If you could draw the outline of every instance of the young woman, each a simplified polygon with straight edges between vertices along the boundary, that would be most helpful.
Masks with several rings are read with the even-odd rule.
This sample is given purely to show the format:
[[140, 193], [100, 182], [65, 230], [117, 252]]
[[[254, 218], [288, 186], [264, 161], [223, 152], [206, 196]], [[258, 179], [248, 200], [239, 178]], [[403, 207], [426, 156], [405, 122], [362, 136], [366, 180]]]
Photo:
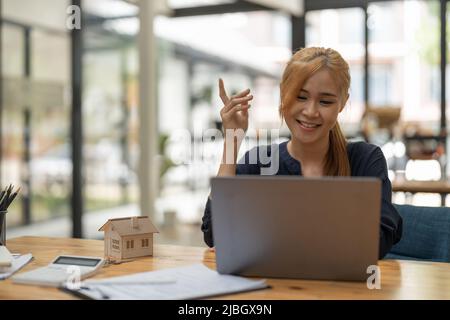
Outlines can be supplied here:
[[[367, 176], [380, 178], [382, 182], [382, 198], [379, 253], [380, 260], [388, 253], [393, 245], [400, 240], [402, 232], [402, 220], [391, 202], [391, 185], [388, 178], [386, 161], [380, 147], [363, 142], [347, 143], [337, 121], [338, 114], [342, 111], [349, 97], [350, 77], [348, 64], [336, 50], [314, 47], [300, 49], [292, 57], [285, 68], [280, 86], [281, 103], [279, 109], [280, 117], [284, 119], [291, 133], [291, 139], [278, 145], [270, 145], [269, 152], [277, 148], [279, 160], [277, 175], [302, 175], [306, 177], [329, 176]], [[225, 91], [223, 81], [219, 79], [220, 96], [224, 104], [221, 113], [224, 130], [247, 130], [249, 102], [253, 99], [249, 89], [229, 98]], [[255, 164], [249, 164], [249, 151], [245, 154], [243, 159], [237, 163], [235, 157], [231, 163], [225, 160], [226, 146], [234, 145], [236, 156], [243, 138], [230, 142], [225, 139], [223, 160], [217, 176], [230, 176], [238, 174], [260, 175], [263, 166], [259, 161]], [[213, 247], [211, 216], [211, 200], [209, 196], [205, 209], [202, 226], [205, 241], [208, 246]]]

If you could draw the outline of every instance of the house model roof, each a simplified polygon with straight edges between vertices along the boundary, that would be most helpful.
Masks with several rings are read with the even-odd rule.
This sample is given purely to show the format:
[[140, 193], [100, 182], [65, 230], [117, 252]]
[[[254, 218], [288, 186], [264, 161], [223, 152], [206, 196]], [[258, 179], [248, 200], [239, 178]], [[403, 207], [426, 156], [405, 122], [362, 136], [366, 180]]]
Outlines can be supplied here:
[[147, 216], [140, 216], [138, 217], [132, 217], [112, 219], [108, 220], [98, 231], [105, 231], [106, 227], [111, 224], [112, 230], [117, 231], [120, 236], [136, 235], [140, 234], [151, 233], [159, 233], [159, 232]]

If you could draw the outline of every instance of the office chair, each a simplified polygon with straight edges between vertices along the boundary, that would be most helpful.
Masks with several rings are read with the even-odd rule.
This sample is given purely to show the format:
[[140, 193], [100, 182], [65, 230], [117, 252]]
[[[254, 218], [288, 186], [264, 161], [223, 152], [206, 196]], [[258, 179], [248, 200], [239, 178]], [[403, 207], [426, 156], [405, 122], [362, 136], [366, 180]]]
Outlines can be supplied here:
[[441, 262], [450, 262], [450, 208], [444, 207], [426, 207], [407, 205], [394, 205], [403, 219], [403, 234], [401, 239], [397, 244], [393, 246], [390, 252], [386, 255], [385, 259], [418, 260]]

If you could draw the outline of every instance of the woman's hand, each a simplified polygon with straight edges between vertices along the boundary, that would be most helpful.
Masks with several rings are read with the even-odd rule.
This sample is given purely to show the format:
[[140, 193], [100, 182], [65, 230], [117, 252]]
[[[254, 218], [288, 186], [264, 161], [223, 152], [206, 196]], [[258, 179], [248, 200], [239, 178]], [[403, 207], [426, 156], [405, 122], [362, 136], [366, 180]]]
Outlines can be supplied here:
[[254, 98], [250, 93], [250, 89], [247, 89], [233, 96], [229, 97], [226, 92], [224, 87], [224, 83], [222, 79], [219, 79], [219, 87], [220, 97], [224, 105], [220, 112], [221, 117], [224, 131], [228, 129], [242, 129], [245, 133], [248, 128], [248, 110], [250, 107], [249, 102]]

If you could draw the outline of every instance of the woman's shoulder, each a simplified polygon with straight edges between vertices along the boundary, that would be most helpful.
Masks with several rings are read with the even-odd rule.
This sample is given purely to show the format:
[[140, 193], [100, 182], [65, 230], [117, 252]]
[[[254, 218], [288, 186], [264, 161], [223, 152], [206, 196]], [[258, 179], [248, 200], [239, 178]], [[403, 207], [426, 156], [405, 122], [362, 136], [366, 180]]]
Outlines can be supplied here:
[[354, 141], [352, 142], [348, 142], [347, 145], [347, 151], [350, 157], [351, 156], [353, 155], [366, 157], [366, 156], [379, 153], [381, 150], [379, 146], [363, 141]]
[[386, 160], [382, 151], [379, 146], [362, 141], [358, 141], [356, 142], [349, 142], [347, 145], [348, 156], [350, 164], [352, 171], [352, 175], [372, 175], [373, 172], [384, 172], [386, 165]]

